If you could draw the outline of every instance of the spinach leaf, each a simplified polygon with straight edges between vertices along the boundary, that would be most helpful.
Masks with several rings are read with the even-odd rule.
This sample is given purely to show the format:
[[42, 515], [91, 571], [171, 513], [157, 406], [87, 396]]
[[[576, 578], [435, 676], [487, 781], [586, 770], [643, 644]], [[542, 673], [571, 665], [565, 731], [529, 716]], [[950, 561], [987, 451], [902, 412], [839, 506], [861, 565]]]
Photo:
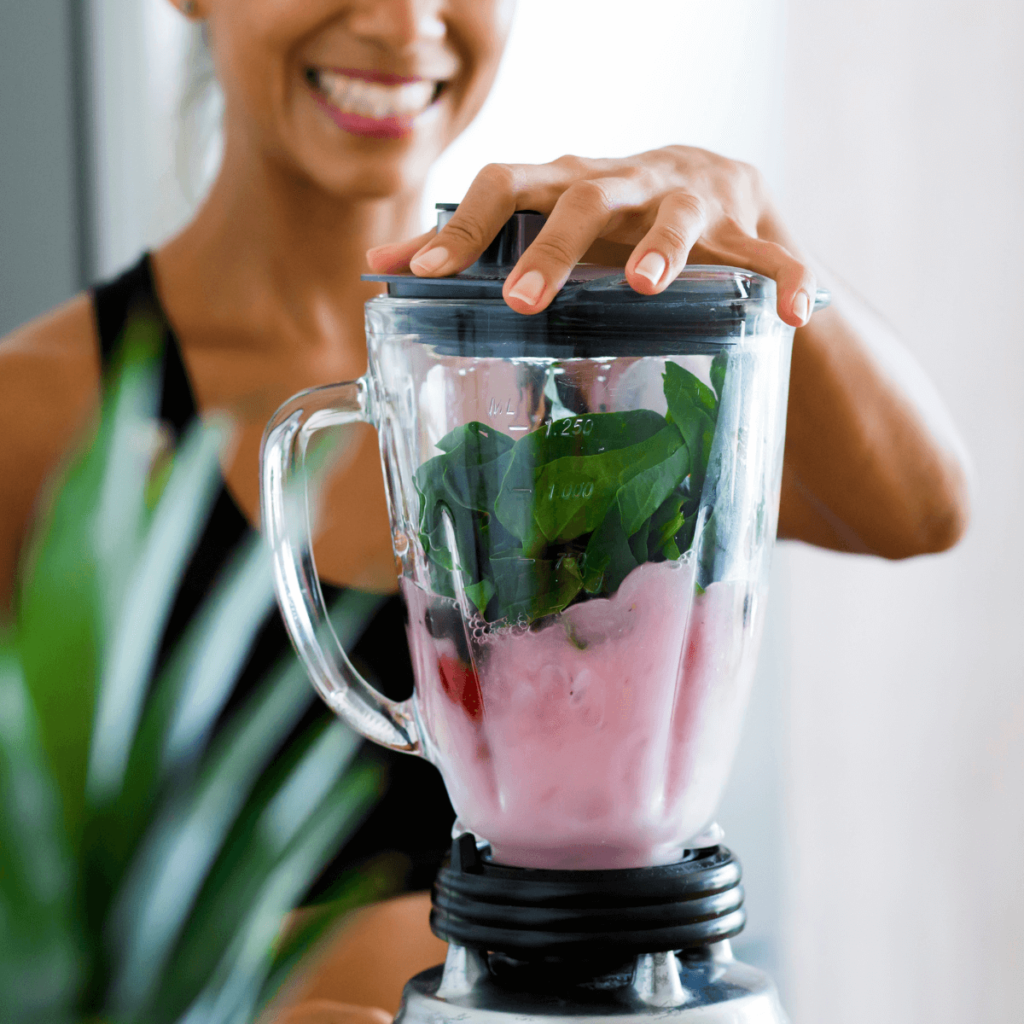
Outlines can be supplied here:
[[662, 461], [636, 474], [617, 491], [616, 498], [623, 527], [627, 536], [632, 537], [649, 521], [669, 495], [677, 489], [689, 471], [690, 461], [688, 449], [680, 445], [677, 450]]
[[496, 588], [493, 582], [489, 578], [485, 578], [477, 583], [468, 585], [464, 588], [467, 596], [477, 608], [482, 617], [484, 616], [488, 604], [496, 592]]
[[671, 421], [677, 425], [690, 451], [691, 471], [697, 483], [702, 484], [710, 454], [717, 416], [717, 400], [714, 392], [691, 373], [675, 363], [668, 362], [665, 367], [664, 388]]
[[584, 588], [590, 594], [613, 593], [625, 577], [639, 564], [634, 557], [619, 516], [613, 509], [591, 536], [582, 558]]
[[513, 447], [513, 440], [496, 430], [478, 422], [471, 422], [451, 432], [439, 443], [439, 447], [445, 446], [446, 455], [440, 457], [444, 462], [444, 482], [451, 497], [464, 507], [489, 513], [500, 487], [501, 456]]
[[[589, 456], [559, 458], [545, 465], [535, 477], [533, 517], [540, 531], [549, 542], [565, 542], [592, 531], [599, 525], [622, 486], [648, 470], [658, 470], [682, 445], [678, 429], [665, 425], [659, 432], [637, 444]], [[669, 489], [679, 481], [674, 479]]]
[[649, 559], [649, 550], [648, 546], [649, 534], [649, 523], [644, 523], [643, 527], [631, 536], [628, 541], [631, 552], [635, 560], [638, 565], [646, 563]]
[[[636, 446], [657, 435], [666, 425], [663, 417], [650, 410], [643, 409], [617, 413], [599, 413], [582, 417], [569, 417], [552, 423], [519, 439], [510, 453], [502, 455], [498, 469], [503, 483], [493, 507], [496, 517], [513, 534], [523, 540], [528, 549], [535, 550], [544, 539], [551, 540], [555, 520], [570, 519], [579, 509], [538, 512], [537, 507], [546, 499], [548, 505], [558, 502], [564, 490], [570, 501], [577, 483], [581, 489], [576, 498], [587, 502], [590, 498], [582, 498], [582, 490], [587, 483], [594, 484], [607, 475], [594, 463], [585, 463], [576, 468], [578, 462]], [[566, 460], [542, 482], [539, 477], [545, 467], [559, 460]], [[574, 474], [575, 480], [556, 480], [559, 472]], [[603, 506], [591, 517], [598, 521], [603, 513]], [[561, 484], [553, 493], [550, 488], [555, 481]], [[596, 502], [601, 503], [603, 492], [600, 488]]]
[[498, 457], [514, 445], [510, 437], [495, 429], [478, 421], [471, 421], [454, 429], [437, 443], [437, 447], [447, 454], [453, 454], [459, 447], [471, 447], [477, 454], [480, 462], [489, 461]]
[[649, 550], [665, 559], [678, 559], [681, 553], [675, 538], [685, 525], [686, 516], [683, 510], [685, 497], [683, 486], [675, 489], [651, 517], [648, 539]]
[[511, 623], [523, 617], [530, 621], [561, 611], [574, 599], [582, 587], [582, 575], [576, 559], [569, 557], [552, 560], [511, 557], [492, 560], [491, 564], [498, 608], [496, 619], [507, 618]]

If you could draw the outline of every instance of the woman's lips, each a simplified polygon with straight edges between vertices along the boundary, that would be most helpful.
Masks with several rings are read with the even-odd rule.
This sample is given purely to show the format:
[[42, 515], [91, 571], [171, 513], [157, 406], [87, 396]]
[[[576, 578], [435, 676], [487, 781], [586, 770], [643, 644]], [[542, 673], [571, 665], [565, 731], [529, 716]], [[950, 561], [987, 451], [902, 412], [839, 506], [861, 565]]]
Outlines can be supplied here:
[[432, 105], [441, 91], [442, 82], [434, 80], [379, 72], [345, 69], [309, 68], [306, 76], [317, 100], [340, 128], [354, 134], [379, 138], [401, 138], [411, 132], [416, 118]]

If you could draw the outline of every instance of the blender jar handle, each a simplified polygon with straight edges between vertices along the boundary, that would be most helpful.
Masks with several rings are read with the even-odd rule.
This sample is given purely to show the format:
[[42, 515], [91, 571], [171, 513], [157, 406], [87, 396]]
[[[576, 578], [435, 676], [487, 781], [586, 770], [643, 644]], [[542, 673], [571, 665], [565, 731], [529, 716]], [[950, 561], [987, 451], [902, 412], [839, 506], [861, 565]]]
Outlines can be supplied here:
[[298, 654], [319, 693], [332, 710], [363, 736], [390, 749], [423, 755], [410, 701], [395, 702], [378, 693], [352, 666], [331, 625], [314, 561], [307, 457], [311, 438], [324, 429], [363, 422], [376, 426], [372, 385], [366, 376], [356, 381], [316, 388], [297, 394], [275, 413], [264, 434], [261, 461], [261, 512], [263, 529], [271, 549], [274, 583], [283, 619]]

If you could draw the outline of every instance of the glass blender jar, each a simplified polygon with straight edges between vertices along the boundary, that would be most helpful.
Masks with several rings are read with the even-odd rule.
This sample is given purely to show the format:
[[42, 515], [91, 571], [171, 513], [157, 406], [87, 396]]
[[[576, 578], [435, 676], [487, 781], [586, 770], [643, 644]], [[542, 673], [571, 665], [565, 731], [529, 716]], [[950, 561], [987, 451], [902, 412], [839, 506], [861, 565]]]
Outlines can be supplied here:
[[[774, 281], [728, 267], [691, 267], [657, 297], [641, 296], [612, 268], [580, 265], [547, 311], [530, 317], [515, 313], [500, 298], [504, 277], [544, 221], [537, 214], [519, 213], [471, 269], [446, 280], [384, 275], [389, 293], [366, 303], [369, 371], [361, 380], [302, 392], [281, 408], [266, 431], [263, 459], [263, 522], [272, 547], [277, 591], [287, 627], [322, 698], [354, 728], [373, 741], [426, 758], [440, 770], [462, 827], [489, 842], [496, 862], [525, 867], [605, 870], [670, 864], [712, 824], [737, 743], [758, 649], [779, 498], [792, 330], [776, 316]], [[416, 693], [404, 703], [387, 700], [358, 675], [331, 630], [313, 560], [310, 506], [303, 467], [318, 431], [357, 421], [377, 426], [414, 669]]]

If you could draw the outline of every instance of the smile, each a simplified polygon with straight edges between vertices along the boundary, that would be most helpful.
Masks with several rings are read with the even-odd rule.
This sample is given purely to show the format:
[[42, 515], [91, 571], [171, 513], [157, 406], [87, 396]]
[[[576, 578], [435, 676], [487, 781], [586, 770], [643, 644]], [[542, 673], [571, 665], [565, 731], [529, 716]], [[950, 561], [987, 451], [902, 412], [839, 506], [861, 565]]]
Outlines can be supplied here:
[[444, 82], [423, 79], [403, 80], [397, 76], [373, 75], [363, 72], [346, 73], [320, 68], [309, 68], [306, 72], [306, 79], [333, 119], [345, 130], [358, 134], [390, 138], [401, 137], [411, 131], [413, 121], [436, 101], [443, 89]]

